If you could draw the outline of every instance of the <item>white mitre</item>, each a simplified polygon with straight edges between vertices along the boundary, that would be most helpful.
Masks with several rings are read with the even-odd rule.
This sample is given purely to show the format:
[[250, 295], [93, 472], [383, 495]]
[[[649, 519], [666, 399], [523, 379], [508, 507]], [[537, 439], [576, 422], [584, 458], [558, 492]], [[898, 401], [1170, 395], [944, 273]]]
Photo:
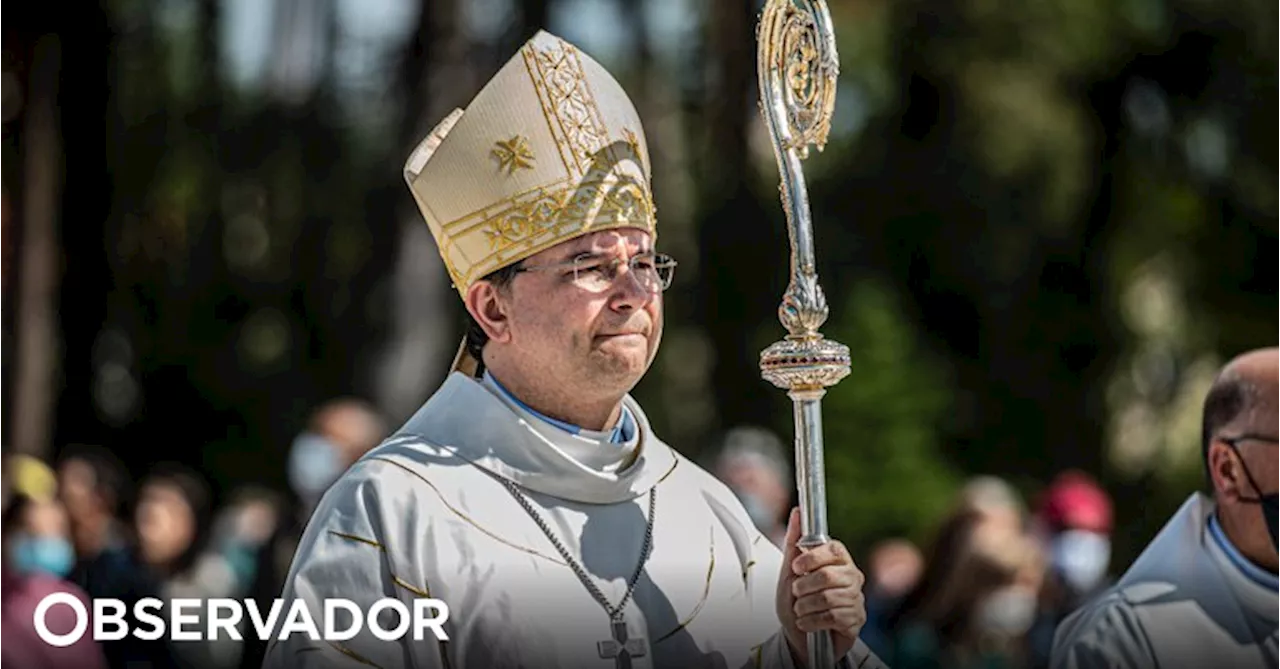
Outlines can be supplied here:
[[[610, 228], [636, 227], [648, 230], [656, 242], [655, 213], [649, 183], [652, 171], [639, 115], [620, 85], [601, 65], [562, 39], [541, 30], [489, 81], [465, 110], [454, 110], [421, 141], [405, 163], [404, 177], [431, 231], [456, 290], [463, 296], [475, 280], [541, 251], [584, 234]], [[454, 369], [471, 367], [464, 345]]]

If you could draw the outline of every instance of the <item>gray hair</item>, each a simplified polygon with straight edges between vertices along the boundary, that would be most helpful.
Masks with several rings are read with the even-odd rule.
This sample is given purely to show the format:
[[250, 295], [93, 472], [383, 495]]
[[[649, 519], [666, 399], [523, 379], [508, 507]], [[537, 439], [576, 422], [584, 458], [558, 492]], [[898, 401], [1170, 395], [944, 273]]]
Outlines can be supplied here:
[[792, 483], [792, 462], [784, 443], [778, 435], [767, 429], [758, 426], [744, 425], [729, 430], [724, 436], [714, 461], [715, 468], [719, 469], [736, 462], [747, 462], [765, 467], [771, 470], [788, 486]]
[[964, 486], [960, 494], [961, 504], [967, 508], [977, 511], [1008, 510], [1022, 513], [1026, 508], [1021, 496], [1015, 488], [1003, 478], [990, 475], [980, 475], [969, 479]]

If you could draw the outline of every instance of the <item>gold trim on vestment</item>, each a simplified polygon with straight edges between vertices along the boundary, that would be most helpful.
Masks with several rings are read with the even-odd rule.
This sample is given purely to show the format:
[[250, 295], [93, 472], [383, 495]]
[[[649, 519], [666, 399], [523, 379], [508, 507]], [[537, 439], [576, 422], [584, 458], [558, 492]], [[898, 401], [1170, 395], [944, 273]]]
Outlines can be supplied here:
[[335, 642], [327, 641], [329, 645], [339, 652], [363, 664], [381, 669], [382, 667], [352, 650]]
[[706, 576], [706, 581], [702, 595], [700, 600], [693, 610], [684, 621], [680, 622], [675, 629], [663, 635], [654, 641], [654, 645], [668, 639], [686, 627], [698, 614], [708, 600], [711, 588], [715, 564], [715, 546], [714, 542], [715, 532], [715, 528], [711, 526], [710, 533], [710, 560]]
[[655, 484], [655, 486], [662, 483], [674, 472], [677, 467], [679, 463], [679, 457], [673, 457], [673, 463], [667, 472], [662, 475]]
[[[361, 543], [375, 547], [385, 554], [390, 554], [384, 545], [376, 541], [355, 535], [331, 530], [326, 531], [330, 534], [345, 539]], [[409, 584], [393, 573], [391, 575], [394, 583], [415, 594], [421, 597], [430, 597], [430, 589], [429, 584], [425, 586], [425, 589], [420, 589]]]
[[446, 508], [484, 534], [498, 542], [526, 553], [543, 558], [555, 564], [568, 567], [567, 563], [530, 548], [519, 545], [505, 539], [478, 524], [475, 520], [450, 504], [438, 488], [427, 479], [417, 472], [399, 463], [389, 459], [380, 457], [370, 457], [369, 460], [382, 461], [400, 468], [416, 477], [431, 488], [437, 495]]
[[762, 654], [763, 652], [763, 644], [752, 647], [752, 651], [754, 666], [758, 669], [763, 666]]
[[751, 558], [743, 568], [742, 573], [743, 580], [744, 584], [744, 588], [748, 587], [749, 581], [749, 572], [752, 567], [757, 563], [757, 560]]
[[345, 539], [362, 543], [375, 547], [385, 553], [387, 552], [386, 548], [380, 543], [374, 540], [350, 534], [340, 532], [333, 530], [327, 530], [329, 534]]
[[424, 590], [416, 588], [393, 574], [392, 575], [393, 582], [397, 585], [420, 597], [425, 598], [431, 598], [429, 586]]

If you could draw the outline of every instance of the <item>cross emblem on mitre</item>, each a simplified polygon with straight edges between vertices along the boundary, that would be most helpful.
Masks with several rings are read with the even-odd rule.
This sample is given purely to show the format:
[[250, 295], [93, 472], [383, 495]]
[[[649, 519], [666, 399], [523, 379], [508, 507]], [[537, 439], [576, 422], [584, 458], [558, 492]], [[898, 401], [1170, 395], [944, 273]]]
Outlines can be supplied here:
[[507, 140], [496, 142], [491, 154], [499, 160], [499, 169], [506, 171], [509, 176], [519, 169], [533, 169], [534, 154], [531, 149], [527, 138], [519, 134]]
[[611, 622], [613, 639], [598, 641], [598, 651], [601, 658], [615, 660], [615, 664], [618, 669], [632, 669], [631, 658], [636, 657], [643, 657], [646, 653], [646, 642], [644, 638], [629, 639], [625, 621], [620, 620]]

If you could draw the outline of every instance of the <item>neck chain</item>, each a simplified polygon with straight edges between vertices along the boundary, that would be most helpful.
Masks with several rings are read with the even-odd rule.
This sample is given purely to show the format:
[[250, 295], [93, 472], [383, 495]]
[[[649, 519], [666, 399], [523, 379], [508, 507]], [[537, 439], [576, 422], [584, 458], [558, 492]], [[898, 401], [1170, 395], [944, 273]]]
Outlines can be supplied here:
[[590, 593], [605, 610], [612, 621], [619, 621], [623, 619], [622, 613], [632, 596], [644, 567], [651, 553], [656, 504], [656, 485], [651, 489], [649, 495], [649, 510], [641, 554], [634, 573], [629, 580], [625, 594], [616, 606], [610, 605], [609, 601], [579, 563], [556, 536], [547, 523], [524, 494], [519, 489], [515, 483], [507, 479], [498, 478], [532, 518]]

